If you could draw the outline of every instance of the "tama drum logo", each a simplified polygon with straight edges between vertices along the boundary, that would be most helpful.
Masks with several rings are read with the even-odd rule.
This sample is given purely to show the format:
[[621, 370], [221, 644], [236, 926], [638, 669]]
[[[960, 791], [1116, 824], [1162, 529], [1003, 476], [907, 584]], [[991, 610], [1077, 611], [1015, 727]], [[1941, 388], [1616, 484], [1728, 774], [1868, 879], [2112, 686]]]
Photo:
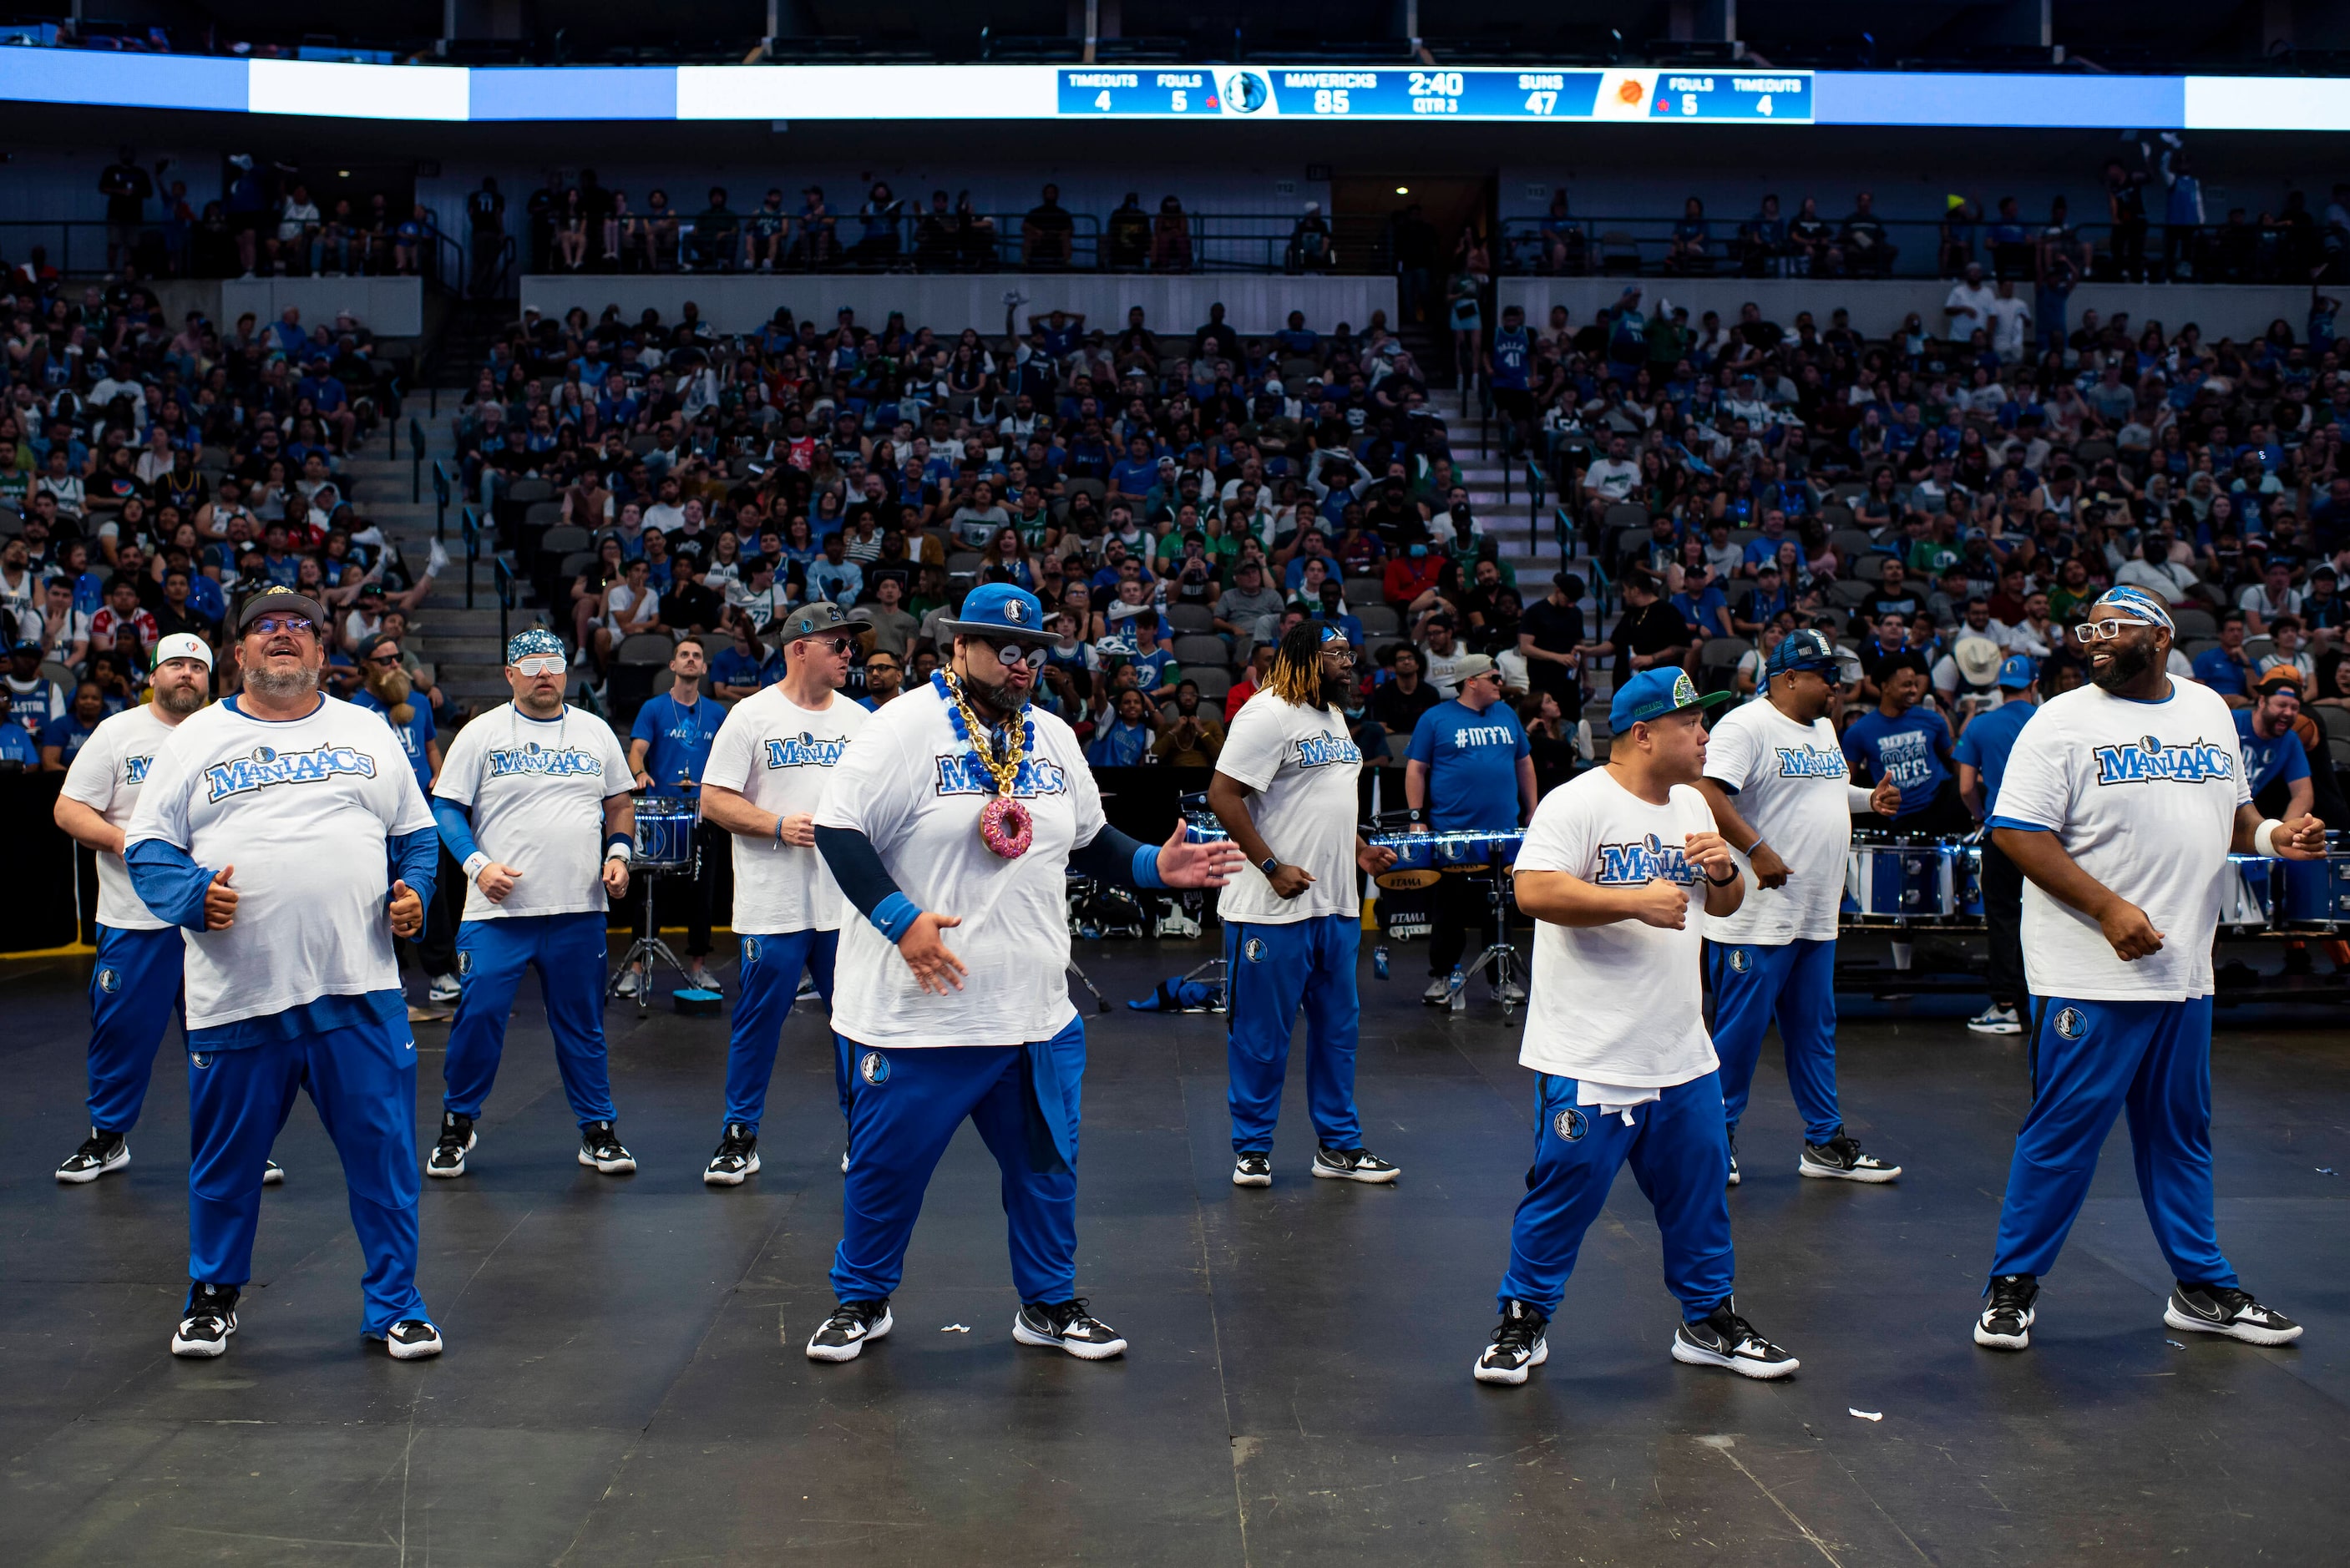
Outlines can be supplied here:
[[2059, 1011], [2053, 1021], [2055, 1031], [2062, 1037], [2068, 1040], [2077, 1040], [2085, 1033], [2086, 1022], [2085, 1014], [2077, 1008], [2067, 1006]]
[[537, 775], [559, 777], [600, 776], [603, 771], [600, 761], [591, 753], [577, 748], [548, 748], [531, 742], [520, 747], [491, 751], [488, 754], [491, 778], [522, 775]]
[[1584, 1137], [1587, 1129], [1586, 1118], [1580, 1111], [1571, 1106], [1558, 1111], [1553, 1119], [1553, 1128], [1557, 1137], [1565, 1141], [1578, 1141]]
[[2199, 740], [2174, 745], [2148, 734], [2135, 741], [2094, 748], [2100, 785], [2160, 781], [2195, 784], [2231, 776], [2234, 771], [2234, 747]]
[[741, 961], [744, 967], [755, 966], [759, 962], [761, 955], [761, 946], [757, 937], [744, 936], [741, 941]]
[[120, 971], [110, 966], [100, 970], [97, 977], [99, 990], [104, 993], [111, 995], [119, 992], [122, 983]]
[[316, 783], [344, 775], [371, 778], [377, 774], [374, 757], [350, 745], [324, 744], [307, 751], [282, 753], [268, 746], [256, 747], [250, 755], [213, 764], [204, 771], [209, 803], [217, 803], [228, 797], [281, 784]]
[[1732, 971], [1743, 975], [1752, 969], [1752, 956], [1747, 949], [1742, 947], [1730, 950], [1729, 966]]
[[859, 1062], [859, 1074], [865, 1083], [876, 1086], [885, 1085], [890, 1075], [889, 1064], [885, 1056], [878, 1051], [868, 1051]]
[[764, 742], [765, 765], [771, 769], [809, 766], [830, 768], [837, 763], [847, 743], [843, 738], [819, 740], [805, 731], [800, 735], [769, 739]]
[[1242, 945], [1242, 951], [1245, 959], [1252, 963], [1257, 963], [1263, 961], [1265, 951], [1265, 944], [1261, 938], [1250, 937]]
[[1638, 886], [1660, 879], [1687, 885], [1695, 882], [1697, 875], [1682, 846], [1665, 844], [1659, 836], [1650, 833], [1638, 842], [1599, 846], [1597, 883], [1604, 886]]

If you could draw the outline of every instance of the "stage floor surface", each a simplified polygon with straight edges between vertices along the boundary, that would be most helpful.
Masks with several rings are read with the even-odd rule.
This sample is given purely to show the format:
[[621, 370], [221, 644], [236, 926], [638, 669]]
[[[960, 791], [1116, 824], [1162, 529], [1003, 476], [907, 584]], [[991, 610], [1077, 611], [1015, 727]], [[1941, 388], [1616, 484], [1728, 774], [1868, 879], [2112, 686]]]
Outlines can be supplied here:
[[[1222, 1018], [1130, 1013], [1121, 1003], [1208, 952], [1206, 944], [1080, 944], [1114, 1011], [1087, 1020], [1078, 1288], [1133, 1346], [1104, 1365], [1016, 1345], [995, 1168], [966, 1126], [933, 1180], [888, 1339], [847, 1366], [811, 1365], [799, 1347], [832, 1304], [825, 1276], [838, 1231], [841, 1136], [821, 1014], [805, 1003], [786, 1025], [755, 1179], [730, 1191], [699, 1180], [719, 1131], [726, 1023], [612, 1010], [613, 1091], [640, 1171], [617, 1179], [585, 1169], [529, 981], [467, 1178], [423, 1183], [421, 1283], [450, 1345], [436, 1362], [398, 1365], [359, 1337], [359, 1260], [334, 1151], [305, 1101], [277, 1144], [290, 1179], [268, 1192], [242, 1330], [221, 1360], [175, 1361], [166, 1348], [184, 1286], [188, 1096], [177, 1036], [164, 1048], [129, 1171], [78, 1189], [50, 1177], [81, 1137], [88, 959], [1, 964], [0, 1562], [418, 1564], [883, 1563], [1810, 1564], [2340, 1562], [2350, 1521], [2350, 1038], [2340, 1016], [2220, 1013], [2213, 1071], [2220, 1238], [2250, 1287], [2309, 1326], [2299, 1346], [2265, 1350], [2166, 1330], [2167, 1285], [2118, 1127], [2022, 1356], [1980, 1351], [1969, 1337], [2027, 1084], [2023, 1042], [1969, 1034], [1950, 1005], [1851, 1008], [1839, 1039], [1845, 1114], [1866, 1145], [1908, 1167], [1889, 1189], [1798, 1179], [1799, 1128], [1772, 1044], [1741, 1142], [1745, 1184], [1731, 1194], [1742, 1310], [1804, 1360], [1794, 1380], [1768, 1385], [1674, 1364], [1655, 1224], [1628, 1175], [1589, 1234], [1542, 1368], [1515, 1390], [1472, 1382], [1532, 1147], [1533, 1077], [1516, 1064], [1519, 1026], [1482, 996], [1464, 1015], [1420, 1006], [1422, 949], [1398, 946], [1393, 981], [1365, 980], [1358, 1094], [1368, 1144], [1405, 1170], [1391, 1189], [1311, 1180], [1301, 1031], [1269, 1191], [1232, 1187]], [[419, 1157], [437, 1126], [444, 1025], [419, 1024]]]

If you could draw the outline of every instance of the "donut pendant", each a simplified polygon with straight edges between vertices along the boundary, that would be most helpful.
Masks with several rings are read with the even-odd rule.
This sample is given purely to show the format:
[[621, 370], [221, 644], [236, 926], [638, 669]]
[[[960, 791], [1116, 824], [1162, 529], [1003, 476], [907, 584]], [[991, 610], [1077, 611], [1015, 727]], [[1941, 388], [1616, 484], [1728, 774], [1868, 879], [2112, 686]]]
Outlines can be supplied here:
[[1033, 826], [1029, 812], [1014, 801], [995, 797], [983, 805], [980, 817], [979, 833], [987, 848], [998, 857], [1008, 859], [1017, 858], [1026, 853], [1033, 842]]

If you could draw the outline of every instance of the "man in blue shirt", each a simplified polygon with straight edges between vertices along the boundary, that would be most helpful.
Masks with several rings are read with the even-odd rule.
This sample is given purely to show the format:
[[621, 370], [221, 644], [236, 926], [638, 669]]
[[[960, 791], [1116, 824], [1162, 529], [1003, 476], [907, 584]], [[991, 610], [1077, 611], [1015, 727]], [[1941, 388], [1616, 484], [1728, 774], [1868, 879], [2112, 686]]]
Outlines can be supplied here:
[[[429, 800], [442, 755], [430, 703], [415, 700], [411, 680], [402, 663], [402, 648], [397, 638], [379, 632], [360, 642], [358, 650], [361, 688], [351, 696], [352, 705], [381, 714], [394, 733], [425, 797]], [[456, 971], [456, 939], [468, 879], [444, 848], [438, 851], [434, 898], [426, 906], [424, 929], [413, 945], [415, 957], [427, 974], [429, 1001], [452, 1005], [461, 998], [461, 985]]]
[[109, 715], [103, 690], [94, 681], [83, 681], [77, 687], [73, 702], [67, 713], [45, 724], [38, 742], [44, 772], [65, 773], [99, 722]]
[[784, 678], [784, 658], [762, 642], [755, 628], [738, 619], [735, 644], [712, 659], [708, 674], [712, 692], [720, 701], [731, 703], [750, 697]]
[[[1528, 737], [1503, 699], [1503, 681], [1492, 659], [1482, 655], [1464, 655], [1455, 664], [1460, 695], [1423, 711], [1414, 727], [1406, 768], [1405, 791], [1414, 832], [1513, 834], [1536, 803], [1536, 784]], [[1426, 1004], [1445, 1005], [1462, 981], [1459, 967], [1471, 927], [1484, 932], [1488, 944], [1498, 940], [1487, 878], [1481, 868], [1463, 868], [1440, 875], [1435, 891]], [[1523, 1003], [1524, 992], [1513, 981], [1499, 989], [1504, 1006]]]
[[17, 721], [13, 711], [14, 694], [4, 682], [0, 682], [0, 766], [14, 766], [28, 772], [40, 770], [42, 761], [38, 745], [32, 734]]
[[[1970, 1031], [2011, 1036], [2022, 1032], [2022, 1005], [2027, 991], [2021, 937], [2022, 873], [1986, 834], [1981, 847], [1980, 884], [1988, 934], [1990, 1006], [1968, 1021]], [[1980, 821], [1988, 821], [1995, 808], [2000, 782], [2017, 737], [2034, 714], [2040, 699], [2037, 667], [2028, 656], [2017, 655], [2004, 659], [1997, 678], [2003, 702], [1967, 722], [1954, 747], [1959, 791], [1970, 813]]]
[[2252, 661], [2243, 650], [2246, 629], [2245, 614], [2240, 607], [2225, 609], [2219, 618], [2220, 646], [2199, 652], [2192, 661], [2193, 679], [2218, 692], [2231, 708], [2247, 708], [2251, 704], [2250, 687], [2255, 671]]
[[1952, 770], [1953, 738], [1947, 720], [1935, 709], [1922, 706], [1929, 682], [1927, 665], [1916, 653], [1901, 652], [1886, 657], [1877, 667], [1876, 680], [1881, 693], [1877, 709], [1861, 715], [1845, 731], [1842, 745], [1858, 783], [1893, 782], [1901, 791], [1901, 806], [1889, 824], [1880, 821], [1876, 825], [1911, 834], [1961, 834], [1971, 830], [1972, 822], [1959, 794]]
[[[709, 665], [702, 639], [691, 635], [680, 639], [669, 668], [674, 680], [670, 691], [651, 697], [638, 712], [631, 732], [628, 758], [639, 789], [657, 798], [699, 800], [700, 782], [726, 711], [701, 691]], [[716, 992], [721, 989], [703, 961], [712, 950], [711, 928], [714, 879], [722, 856], [732, 854], [725, 834], [697, 819], [693, 831], [696, 862], [684, 875], [691, 877], [687, 909], [688, 944], [687, 980], [691, 987]], [[650, 981], [649, 974], [623, 979], [621, 994], [635, 995], [635, 987]]]
[[1531, 427], [1534, 412], [1529, 380], [1534, 355], [1533, 336], [1526, 330], [1523, 307], [1511, 304], [1502, 311], [1501, 325], [1485, 351], [1485, 367], [1495, 409], [1523, 433]]
[[2263, 815], [2289, 819], [2308, 815], [2314, 801], [2314, 787], [2308, 752], [2293, 723], [2301, 711], [2302, 692], [2292, 680], [2273, 675], [2261, 683], [2254, 707], [2237, 709], [2234, 714], [2248, 788]]

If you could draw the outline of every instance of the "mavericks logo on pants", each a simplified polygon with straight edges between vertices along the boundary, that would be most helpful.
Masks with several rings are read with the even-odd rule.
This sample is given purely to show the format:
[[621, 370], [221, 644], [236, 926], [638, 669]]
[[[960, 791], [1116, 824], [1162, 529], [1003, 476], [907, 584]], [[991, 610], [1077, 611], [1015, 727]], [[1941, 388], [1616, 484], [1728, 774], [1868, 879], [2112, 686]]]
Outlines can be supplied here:
[[1587, 1129], [1586, 1118], [1578, 1110], [1570, 1107], [1560, 1110], [1554, 1118], [1553, 1127], [1557, 1137], [1564, 1141], [1577, 1141], [1583, 1137]]
[[2065, 1006], [2059, 1011], [2053, 1021], [2054, 1029], [2059, 1035], [2068, 1040], [2079, 1039], [2085, 1031], [2086, 1022], [2085, 1014], [2076, 1007]]
[[877, 1086], [886, 1084], [890, 1075], [890, 1068], [888, 1059], [879, 1051], [868, 1051], [859, 1061], [859, 1075], [867, 1084]]

